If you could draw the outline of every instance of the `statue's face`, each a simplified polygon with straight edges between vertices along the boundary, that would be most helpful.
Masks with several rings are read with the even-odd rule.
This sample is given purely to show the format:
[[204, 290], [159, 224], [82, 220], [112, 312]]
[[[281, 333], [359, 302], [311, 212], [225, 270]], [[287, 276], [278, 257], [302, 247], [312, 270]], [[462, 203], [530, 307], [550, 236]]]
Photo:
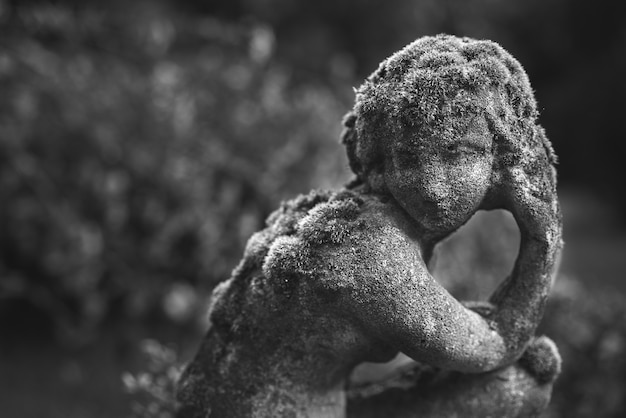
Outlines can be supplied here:
[[387, 189], [397, 201], [424, 230], [438, 235], [451, 233], [468, 220], [478, 208], [486, 195], [490, 185], [493, 161], [492, 144], [493, 135], [489, 131], [485, 118], [481, 115], [466, 123], [460, 134], [448, 139], [452, 135], [434, 135], [426, 137], [418, 132], [406, 131], [403, 137], [397, 139], [388, 145], [384, 169], [384, 180]]

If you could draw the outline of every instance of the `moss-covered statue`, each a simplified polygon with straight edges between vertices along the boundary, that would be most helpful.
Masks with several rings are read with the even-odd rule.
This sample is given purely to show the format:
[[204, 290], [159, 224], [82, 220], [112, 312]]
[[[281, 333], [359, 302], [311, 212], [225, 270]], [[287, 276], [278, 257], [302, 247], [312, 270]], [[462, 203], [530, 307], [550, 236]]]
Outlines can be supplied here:
[[[222, 417], [511, 417], [539, 415], [549, 401], [552, 383], [561, 367], [558, 352], [550, 339], [533, 337], [551, 285], [561, 247], [561, 218], [556, 194], [555, 155], [537, 120], [536, 103], [526, 74], [518, 62], [496, 43], [443, 35], [421, 38], [385, 60], [357, 91], [354, 109], [344, 118], [343, 139], [356, 179], [342, 191], [312, 192], [285, 203], [267, 220], [267, 227], [250, 238], [243, 259], [230, 278], [215, 289], [210, 310], [210, 327], [198, 353], [182, 375], [178, 394], [181, 418]], [[521, 232], [521, 245], [514, 269], [487, 303], [463, 303], [452, 297], [426, 269], [435, 245], [469, 220], [476, 211], [503, 208], [513, 213]], [[351, 370], [361, 362], [387, 362], [402, 351], [421, 365], [392, 382], [377, 385], [375, 390], [351, 391], [347, 384]]]

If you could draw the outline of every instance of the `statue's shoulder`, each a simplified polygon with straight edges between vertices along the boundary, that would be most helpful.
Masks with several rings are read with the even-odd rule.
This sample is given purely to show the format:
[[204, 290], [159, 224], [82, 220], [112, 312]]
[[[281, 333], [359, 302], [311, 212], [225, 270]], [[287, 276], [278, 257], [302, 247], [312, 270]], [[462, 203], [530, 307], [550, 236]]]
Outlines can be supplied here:
[[280, 282], [287, 278], [297, 276], [323, 280], [332, 277], [338, 285], [341, 277], [368, 268], [373, 259], [379, 261], [397, 256], [398, 249], [414, 250], [406, 246], [398, 245], [396, 241], [409, 241], [401, 225], [398, 221], [397, 208], [381, 197], [348, 190], [336, 192], [315, 192], [287, 202], [268, 219], [268, 231], [273, 231], [272, 236], [266, 235], [264, 240], [271, 240], [264, 258], [262, 267], [264, 275], [271, 280]]

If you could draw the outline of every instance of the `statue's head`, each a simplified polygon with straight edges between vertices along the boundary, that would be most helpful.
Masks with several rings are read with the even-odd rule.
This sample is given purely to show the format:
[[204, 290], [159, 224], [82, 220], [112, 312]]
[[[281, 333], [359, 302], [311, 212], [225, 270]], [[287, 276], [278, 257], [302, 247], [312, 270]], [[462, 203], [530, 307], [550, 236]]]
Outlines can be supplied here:
[[[554, 154], [537, 120], [536, 102], [526, 74], [518, 61], [495, 42], [440, 35], [418, 39], [382, 62], [379, 67], [356, 92], [355, 107], [345, 116], [343, 139], [352, 169], [360, 182], [373, 191], [390, 195], [426, 229], [454, 230], [468, 219], [478, 208], [497, 206], [497, 194], [507, 170], [517, 166], [531, 179], [542, 165], [554, 163]], [[541, 193], [541, 185], [537, 184], [537, 193]]]

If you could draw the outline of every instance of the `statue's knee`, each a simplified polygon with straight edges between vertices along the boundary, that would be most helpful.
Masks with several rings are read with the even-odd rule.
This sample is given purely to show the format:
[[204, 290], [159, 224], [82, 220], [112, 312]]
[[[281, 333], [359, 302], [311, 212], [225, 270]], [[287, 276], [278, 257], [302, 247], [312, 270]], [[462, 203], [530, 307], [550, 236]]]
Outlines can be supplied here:
[[483, 387], [488, 395], [484, 399], [491, 399], [491, 403], [499, 410], [494, 412], [504, 417], [538, 417], [547, 407], [551, 397], [553, 383], [560, 372], [561, 360], [555, 345], [548, 337], [541, 337], [532, 342], [518, 362], [502, 369], [483, 375], [487, 382]]
[[503, 406], [503, 416], [510, 417], [535, 417], [540, 416], [547, 406], [551, 397], [553, 383], [553, 379], [549, 381], [542, 381], [538, 378], [524, 366], [523, 367], [519, 362], [496, 373], [495, 377], [492, 381], [491, 393], [497, 386], [497, 404]]
[[535, 339], [529, 346], [519, 361], [519, 365], [523, 368], [541, 384], [550, 383], [554, 382], [561, 370], [561, 359], [556, 346], [552, 340], [544, 336], [542, 336]]

